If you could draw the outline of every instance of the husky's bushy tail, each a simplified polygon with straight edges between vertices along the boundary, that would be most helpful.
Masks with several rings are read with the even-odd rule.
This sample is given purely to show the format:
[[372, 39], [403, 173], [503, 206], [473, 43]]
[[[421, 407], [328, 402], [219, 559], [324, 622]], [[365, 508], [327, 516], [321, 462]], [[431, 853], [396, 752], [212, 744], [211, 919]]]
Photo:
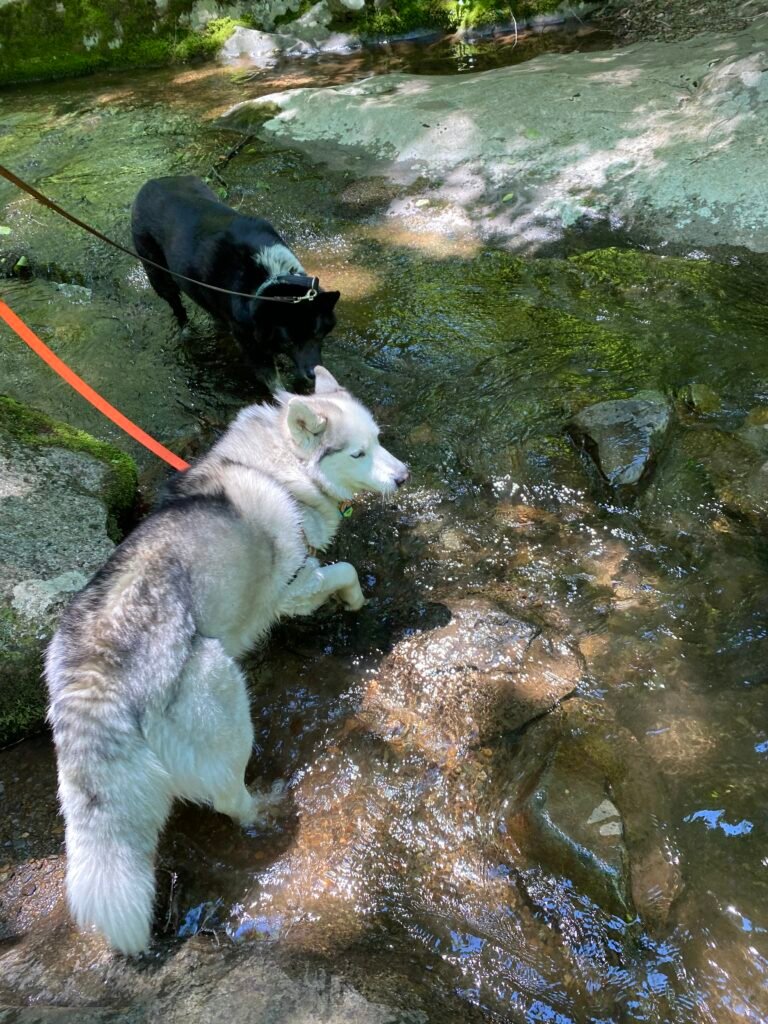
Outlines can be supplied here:
[[[171, 797], [170, 777], [144, 739], [129, 706], [120, 706], [113, 693], [94, 672], [84, 671], [53, 698], [48, 717], [53, 726], [58, 756], [60, 801], [66, 824], [66, 889], [71, 914], [79, 927], [95, 926], [115, 949], [126, 954], [137, 954], [149, 946], [155, 893], [154, 860], [159, 833], [169, 812]], [[49, 679], [56, 659], [56, 639], [46, 660]]]

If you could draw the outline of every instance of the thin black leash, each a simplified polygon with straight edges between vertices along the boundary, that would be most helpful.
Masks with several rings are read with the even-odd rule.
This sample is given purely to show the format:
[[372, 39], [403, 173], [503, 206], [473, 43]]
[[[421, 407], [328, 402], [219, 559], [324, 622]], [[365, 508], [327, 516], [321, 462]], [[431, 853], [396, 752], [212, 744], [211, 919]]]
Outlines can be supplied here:
[[184, 281], [222, 293], [234, 296], [261, 301], [295, 304], [305, 301], [313, 301], [317, 294], [318, 278], [312, 277], [310, 286], [305, 294], [299, 297], [254, 295], [253, 293], [243, 293], [212, 285], [172, 271], [167, 267], [141, 256], [132, 250], [116, 242], [70, 213], [0, 164], [0, 175], [40, 203], [112, 247], [144, 263], [150, 265]]

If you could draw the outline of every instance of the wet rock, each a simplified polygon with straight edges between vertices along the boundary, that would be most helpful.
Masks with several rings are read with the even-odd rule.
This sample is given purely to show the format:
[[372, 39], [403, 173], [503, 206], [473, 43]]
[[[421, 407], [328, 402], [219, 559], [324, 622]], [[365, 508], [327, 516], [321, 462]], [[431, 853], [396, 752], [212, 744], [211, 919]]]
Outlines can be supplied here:
[[[247, 60], [254, 66], [264, 68], [274, 66], [282, 53], [288, 37], [238, 26], [219, 51], [219, 59], [227, 63]], [[299, 42], [294, 38], [293, 43]]]
[[763, 456], [768, 457], [768, 406], [758, 406], [749, 412], [742, 427], [737, 432], [737, 436], [750, 445]]
[[238, 26], [219, 51], [219, 59], [227, 63], [246, 61], [259, 68], [274, 67], [280, 59], [287, 57], [308, 57], [320, 52], [333, 53], [343, 53], [360, 47], [360, 41], [355, 36], [331, 31], [328, 27], [333, 16], [326, 3], [322, 2], [315, 5], [299, 18], [285, 26], [285, 31], [267, 32]]
[[149, 971], [136, 960], [106, 958], [91, 948], [88, 966], [74, 953], [65, 936], [59, 935], [58, 957], [53, 943], [38, 941], [17, 946], [4, 959], [3, 989], [31, 999], [36, 1008], [13, 1011], [10, 1019], [32, 1022], [61, 1019], [136, 1024], [177, 1024], [195, 1019], [212, 1024], [250, 1024], [255, 1021], [276, 1022], [300, 1021], [309, 1024], [428, 1024], [429, 1016], [418, 1010], [401, 1009], [366, 997], [361, 991], [335, 974], [302, 958], [278, 957], [266, 949], [226, 952], [190, 942]]
[[371, 729], [388, 738], [395, 737], [429, 752], [441, 761], [489, 737], [517, 729], [551, 709], [574, 690], [581, 676], [581, 664], [573, 650], [561, 639], [543, 634], [537, 626], [515, 618], [491, 602], [478, 599], [454, 602], [449, 606], [453, 618], [447, 625], [400, 641], [383, 663], [377, 677], [365, 696], [360, 717]]
[[707, 384], [696, 382], [686, 386], [681, 396], [687, 407], [696, 413], [704, 415], [718, 413], [722, 408], [722, 401], [719, 395]]
[[653, 524], [654, 529], [678, 543], [689, 539], [705, 543], [711, 536], [712, 522], [723, 510], [705, 467], [699, 456], [696, 431], [685, 431], [674, 436], [666, 447], [655, 469], [647, 487], [639, 498], [638, 506]]
[[667, 831], [669, 815], [660, 778], [634, 736], [615, 722], [607, 709], [576, 700], [563, 705], [559, 719], [535, 724], [524, 737], [519, 757], [539, 760], [539, 774], [520, 816], [529, 841], [541, 865], [576, 882], [585, 893], [608, 912], [631, 917], [636, 911], [649, 924], [663, 923], [681, 888], [678, 854]]
[[671, 414], [670, 405], [663, 394], [652, 391], [641, 391], [630, 399], [602, 402], [584, 409], [573, 418], [569, 428], [575, 440], [589, 452], [608, 483], [615, 487], [635, 485], [641, 480], [665, 439], [670, 423]]
[[109, 555], [119, 534], [119, 520], [132, 504], [136, 483], [136, 471], [129, 457], [83, 433], [59, 424], [9, 399], [0, 399], [0, 744], [37, 726], [44, 715], [45, 695], [40, 676], [42, 653], [62, 607]]
[[578, 756], [566, 745], [560, 745], [545, 769], [529, 801], [527, 810], [531, 827], [538, 835], [542, 861], [549, 869], [575, 880], [600, 906], [626, 917], [632, 905], [629, 890], [628, 858], [624, 838], [622, 814], [610, 798], [607, 781], [598, 766]]
[[738, 434], [731, 434], [714, 429], [694, 431], [687, 439], [688, 448], [704, 469], [721, 507], [729, 514], [762, 531], [768, 529], [768, 463], [760, 449], [762, 439], [761, 412], [755, 411]]
[[727, 509], [734, 514], [746, 520], [762, 531], [768, 528], [768, 463], [761, 460], [751, 466], [745, 473], [725, 482], [720, 491], [720, 495]]
[[[768, 109], [765, 103], [768, 25], [758, 20], [745, 32], [723, 37], [711, 35], [673, 44], [649, 43], [604, 52], [546, 55], [518, 66], [450, 79], [400, 74], [385, 75], [331, 89], [297, 89], [265, 97], [281, 109], [262, 129], [267, 136], [300, 143], [315, 157], [347, 164], [353, 141], [358, 171], [407, 179], [426, 174], [435, 183], [433, 196], [452, 204], [454, 220], [468, 218], [477, 234], [507, 234], [511, 245], [531, 248], [561, 236], [568, 227], [602, 220], [670, 241], [700, 246], [727, 243], [768, 251], [768, 200], [754, 172], [754, 140], [768, 130]], [[520, 111], [520, 117], [509, 119], [509, 110]], [[515, 202], [504, 201], [513, 189]]]

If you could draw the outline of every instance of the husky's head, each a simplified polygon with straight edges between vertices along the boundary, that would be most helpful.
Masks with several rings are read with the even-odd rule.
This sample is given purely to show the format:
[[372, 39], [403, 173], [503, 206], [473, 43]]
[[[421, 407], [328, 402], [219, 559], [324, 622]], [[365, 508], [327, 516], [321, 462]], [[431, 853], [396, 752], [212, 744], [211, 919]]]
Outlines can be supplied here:
[[336, 499], [348, 499], [361, 492], [391, 493], [409, 478], [408, 468], [379, 444], [379, 429], [368, 410], [343, 388], [323, 366], [315, 368], [315, 391], [312, 397], [287, 397], [285, 411], [287, 428], [298, 455], [304, 461], [322, 488]]

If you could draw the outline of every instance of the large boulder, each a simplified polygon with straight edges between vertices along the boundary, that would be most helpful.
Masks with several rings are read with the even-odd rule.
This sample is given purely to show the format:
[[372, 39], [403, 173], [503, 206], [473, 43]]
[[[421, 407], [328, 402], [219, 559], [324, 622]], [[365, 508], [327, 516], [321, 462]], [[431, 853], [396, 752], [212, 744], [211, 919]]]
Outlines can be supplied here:
[[565, 703], [557, 713], [535, 722], [525, 733], [516, 755], [516, 767], [523, 780], [508, 803], [507, 834], [522, 838], [528, 856], [547, 871], [574, 881], [582, 893], [609, 913], [630, 919], [636, 912], [650, 926], [664, 923], [682, 888], [679, 854], [672, 837], [671, 815], [661, 774], [632, 734], [621, 726], [605, 706], [576, 698]]
[[137, 474], [132, 460], [111, 446], [50, 419], [10, 399], [0, 397], [0, 745], [37, 727], [45, 713], [45, 693], [41, 678], [42, 654], [63, 606], [108, 557], [120, 535], [120, 523], [134, 501]]
[[[505, 234], [514, 247], [530, 248], [552, 240], [574, 225], [601, 220], [637, 231], [641, 236], [700, 247], [726, 242], [768, 251], [768, 197], [754, 168], [754, 140], [768, 132], [768, 22], [756, 21], [748, 30], [731, 36], [704, 35], [679, 43], [649, 43], [601, 52], [544, 55], [518, 66], [462, 76], [384, 75], [334, 88], [298, 88], [246, 102], [246, 111], [265, 103], [278, 105], [279, 113], [261, 127], [259, 116], [253, 122], [267, 137], [304, 146], [311, 157], [346, 167], [354, 156], [356, 174], [378, 173], [412, 181], [428, 179], [430, 204], [393, 203], [392, 211], [415, 223], [465, 223], [482, 236]], [[246, 121], [241, 104], [234, 124]]]

